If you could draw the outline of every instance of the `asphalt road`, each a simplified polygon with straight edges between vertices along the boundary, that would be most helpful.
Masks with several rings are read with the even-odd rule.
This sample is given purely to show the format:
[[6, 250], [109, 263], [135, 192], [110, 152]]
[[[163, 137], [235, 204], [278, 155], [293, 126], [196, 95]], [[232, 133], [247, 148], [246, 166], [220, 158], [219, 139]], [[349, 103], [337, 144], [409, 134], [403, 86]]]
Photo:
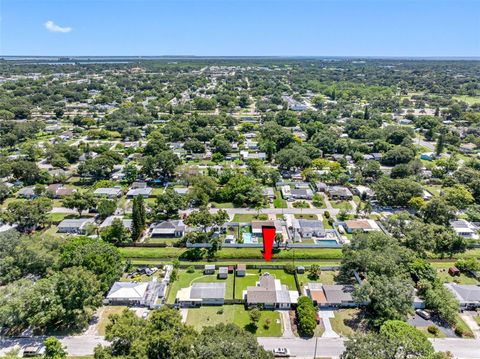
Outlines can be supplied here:
[[[279, 347], [287, 347], [290, 351], [292, 356], [301, 359], [320, 357], [338, 357], [344, 351], [344, 340], [341, 338], [313, 338], [309, 339], [295, 338], [280, 338], [263, 337], [258, 339], [258, 342], [268, 350]], [[434, 347], [437, 351], [450, 351], [458, 359], [480, 359], [480, 340], [476, 339], [468, 339], [448, 338], [446, 339], [436, 339], [432, 340]], [[83, 356], [92, 355], [96, 346], [100, 344], [105, 345], [109, 345], [102, 336], [97, 336], [79, 335], [81, 336], [63, 337], [59, 337], [69, 356]], [[20, 349], [20, 356], [22, 348], [31, 345], [41, 344], [45, 338], [41, 337], [30, 338], [14, 339], [0, 337], [0, 356], [4, 356], [9, 352], [15, 349]]]

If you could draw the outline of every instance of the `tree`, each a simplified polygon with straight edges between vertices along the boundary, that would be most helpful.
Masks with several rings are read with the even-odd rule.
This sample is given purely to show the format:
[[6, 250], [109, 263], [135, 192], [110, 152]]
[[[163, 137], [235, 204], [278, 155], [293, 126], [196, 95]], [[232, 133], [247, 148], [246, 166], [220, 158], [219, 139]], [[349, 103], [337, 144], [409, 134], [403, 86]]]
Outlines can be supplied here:
[[90, 209], [95, 207], [96, 200], [91, 192], [82, 192], [78, 191], [63, 199], [62, 203], [64, 207], [77, 210], [80, 217], [83, 211]]
[[301, 335], [310, 337], [313, 336], [315, 329], [317, 325], [316, 320], [316, 310], [311, 299], [306, 296], [301, 296], [298, 300], [297, 309], [296, 309], [298, 324], [298, 328]]
[[165, 191], [157, 196], [155, 204], [153, 208], [153, 214], [157, 220], [162, 220], [178, 218], [178, 211], [186, 207], [186, 197], [174, 191], [174, 189], [168, 186]]
[[124, 172], [125, 177], [125, 181], [130, 184], [137, 180], [138, 175], [138, 171], [136, 167], [133, 163], [128, 163], [124, 168], [123, 172]]
[[437, 278], [433, 281], [421, 280], [417, 286], [419, 290], [418, 291], [419, 296], [424, 299], [425, 305], [426, 308], [431, 310], [438, 315], [439, 319], [444, 321], [450, 325], [454, 325], [457, 319], [459, 308], [459, 303], [453, 294], [448, 289], [444, 287], [442, 282]]
[[220, 210], [215, 213], [210, 213], [207, 208], [204, 207], [196, 211], [192, 211], [185, 221], [186, 224], [193, 227], [201, 227], [202, 232], [206, 233], [209, 228], [213, 232], [225, 223], [229, 218], [228, 213], [224, 210]]
[[131, 238], [130, 231], [123, 225], [123, 221], [119, 218], [114, 218], [110, 226], [106, 227], [101, 233], [101, 238], [105, 241], [114, 244], [130, 242]]
[[154, 156], [146, 156], [144, 160], [144, 165], [142, 169], [143, 173], [150, 177], [159, 178], [168, 178], [172, 177], [174, 173], [176, 168], [181, 162], [178, 156], [170, 150], [166, 150], [161, 152]]
[[23, 160], [15, 161], [15, 162], [11, 163], [11, 172], [14, 177], [19, 180], [24, 182], [27, 185], [32, 185], [39, 181], [41, 176], [40, 170], [35, 162]]
[[316, 264], [312, 264], [310, 267], [309, 272], [309, 276], [308, 274], [309, 279], [316, 280], [320, 277], [321, 273], [321, 270], [320, 266]]
[[383, 205], [405, 207], [413, 197], [421, 196], [423, 192], [422, 186], [416, 182], [409, 179], [392, 179], [385, 177], [381, 177], [373, 187], [378, 201]]
[[46, 338], [44, 342], [45, 348], [44, 358], [47, 359], [62, 359], [66, 358], [67, 354], [60, 341], [55, 337], [51, 336], [51, 337]]
[[474, 198], [471, 193], [469, 189], [465, 186], [460, 184], [456, 184], [452, 187], [444, 188], [445, 196], [445, 201], [450, 205], [458, 209], [464, 209], [474, 202]]
[[382, 359], [431, 358], [434, 353], [433, 347], [424, 333], [410, 325], [401, 321], [393, 320], [384, 323], [380, 329], [379, 334], [358, 334], [347, 341], [345, 350], [341, 356], [342, 359], [371, 359], [369, 358]]
[[80, 266], [94, 273], [100, 281], [102, 292], [106, 292], [119, 277], [122, 271], [122, 260], [117, 248], [112, 245], [97, 238], [82, 237], [78, 237], [70, 240], [63, 244], [60, 249], [60, 261], [62, 267]]
[[356, 287], [353, 297], [358, 302], [368, 302], [368, 307], [370, 314], [370, 320], [374, 327], [380, 327], [386, 320], [406, 320], [408, 316], [412, 311], [413, 286], [411, 280], [402, 276], [392, 276], [369, 274], [369, 280], [361, 286]]
[[444, 198], [434, 197], [423, 206], [419, 212], [424, 221], [428, 223], [432, 223], [440, 225], [449, 225], [450, 220], [455, 219], [455, 212], [454, 208], [447, 204]]
[[40, 226], [44, 226], [48, 221], [48, 215], [52, 208], [52, 200], [45, 198], [38, 198], [31, 201], [25, 202], [17, 201], [9, 203], [5, 212], [1, 212], [1, 216], [8, 224], [16, 224], [19, 231], [24, 232], [31, 232]]
[[253, 308], [253, 309], [249, 311], [249, 317], [252, 323], [255, 327], [257, 327], [259, 320], [260, 322], [262, 312], [257, 308]]
[[138, 196], [133, 200], [132, 215], [132, 241], [136, 241], [141, 235], [144, 229], [146, 224], [145, 211], [144, 201], [142, 196]]
[[117, 204], [116, 201], [106, 199], [102, 199], [98, 205], [97, 209], [100, 219], [104, 219], [114, 214], [117, 208]]

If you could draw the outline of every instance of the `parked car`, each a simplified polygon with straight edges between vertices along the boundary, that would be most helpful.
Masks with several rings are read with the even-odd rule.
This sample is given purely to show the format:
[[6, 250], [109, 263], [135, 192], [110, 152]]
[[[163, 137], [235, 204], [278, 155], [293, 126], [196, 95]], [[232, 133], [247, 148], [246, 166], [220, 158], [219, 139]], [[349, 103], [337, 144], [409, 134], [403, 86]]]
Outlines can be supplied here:
[[419, 309], [418, 309], [415, 311], [417, 315], [418, 315], [424, 319], [426, 320], [430, 320], [431, 318], [431, 317], [430, 313], [427, 312], [423, 310]]
[[41, 356], [43, 355], [45, 351], [45, 347], [43, 345], [39, 345], [37, 346], [28, 346], [24, 348], [23, 353], [23, 357], [36, 357]]
[[289, 349], [285, 348], [276, 348], [272, 350], [272, 351], [275, 357], [290, 357], [290, 353]]

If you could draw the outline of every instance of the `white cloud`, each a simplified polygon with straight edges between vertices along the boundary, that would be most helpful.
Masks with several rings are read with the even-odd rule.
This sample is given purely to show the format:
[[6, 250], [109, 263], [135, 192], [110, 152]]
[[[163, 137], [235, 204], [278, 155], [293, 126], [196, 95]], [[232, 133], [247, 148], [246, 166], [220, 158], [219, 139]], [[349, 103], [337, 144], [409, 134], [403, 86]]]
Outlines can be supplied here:
[[49, 20], [44, 24], [46, 29], [51, 32], [60, 33], [68, 33], [73, 29], [70, 27], [62, 27], [54, 23], [53, 21]]

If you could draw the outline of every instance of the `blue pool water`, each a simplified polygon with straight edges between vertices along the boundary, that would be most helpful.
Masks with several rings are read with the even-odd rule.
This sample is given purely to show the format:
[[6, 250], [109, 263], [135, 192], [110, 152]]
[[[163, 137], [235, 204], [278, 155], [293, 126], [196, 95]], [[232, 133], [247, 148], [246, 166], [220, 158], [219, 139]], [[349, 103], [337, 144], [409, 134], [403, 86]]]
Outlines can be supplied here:
[[250, 233], [242, 233], [243, 243], [250, 244], [252, 243], [252, 234]]
[[338, 245], [337, 241], [335, 240], [317, 240], [317, 244], [323, 245], [334, 246]]

